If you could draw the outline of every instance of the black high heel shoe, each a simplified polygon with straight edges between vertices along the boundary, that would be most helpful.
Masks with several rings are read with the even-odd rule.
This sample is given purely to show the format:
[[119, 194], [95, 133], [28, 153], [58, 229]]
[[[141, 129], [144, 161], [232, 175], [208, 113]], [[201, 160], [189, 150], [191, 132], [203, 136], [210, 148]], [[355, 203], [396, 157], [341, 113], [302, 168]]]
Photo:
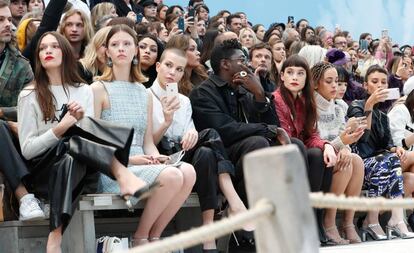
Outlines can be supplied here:
[[408, 216], [407, 222], [410, 227], [412, 232], [414, 232], [414, 212]]
[[125, 194], [121, 196], [125, 201], [125, 203], [128, 207], [128, 209], [133, 209], [133, 205], [134, 206], [131, 201], [131, 197], [133, 197], [137, 199], [137, 203], [138, 202], [149, 197], [153, 192], [153, 191], [159, 187], [160, 187], [160, 183], [157, 181], [154, 182], [146, 185], [137, 190], [134, 194]]

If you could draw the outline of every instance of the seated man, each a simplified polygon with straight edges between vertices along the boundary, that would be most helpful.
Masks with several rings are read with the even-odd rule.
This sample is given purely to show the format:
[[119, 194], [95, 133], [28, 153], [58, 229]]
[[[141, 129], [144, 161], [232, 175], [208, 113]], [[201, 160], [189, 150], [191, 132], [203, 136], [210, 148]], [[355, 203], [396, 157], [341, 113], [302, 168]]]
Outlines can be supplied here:
[[11, 25], [12, 15], [7, 3], [3, 0], [0, 0], [0, 137], [0, 145], [1, 149], [0, 156], [0, 171], [4, 174], [16, 196], [20, 201], [20, 220], [25, 220], [43, 218], [44, 214], [40, 208], [37, 200], [32, 193], [29, 195], [21, 180], [29, 173], [27, 168], [19, 153], [18, 142], [17, 138], [12, 132], [17, 133], [17, 123], [10, 121], [15, 120], [16, 114], [13, 108], [17, 103], [18, 95], [22, 88], [33, 80], [33, 74], [30, 66], [27, 60], [23, 58], [17, 49], [10, 43], [11, 39]]
[[270, 46], [266, 43], [260, 43], [255, 45], [250, 48], [250, 54], [249, 52], [250, 62], [251, 66], [254, 70], [255, 75], [259, 78], [262, 86], [265, 92], [273, 92], [276, 88], [276, 84], [270, 80], [270, 75], [271, 65], [273, 61], [272, 52]]
[[[265, 93], [258, 79], [246, 65], [247, 61], [240, 44], [237, 40], [225, 40], [222, 44], [215, 47], [212, 52], [211, 59], [211, 66], [214, 72], [209, 78], [191, 92], [190, 97], [193, 110], [193, 120], [198, 130], [209, 128], [215, 129], [221, 137], [230, 160], [236, 165], [235, 178], [236, 189], [243, 200], [247, 204], [243, 178], [242, 159], [245, 154], [258, 149], [289, 141], [284, 130], [277, 128], [279, 122], [269, 95]], [[243, 234], [240, 241], [253, 241]]]

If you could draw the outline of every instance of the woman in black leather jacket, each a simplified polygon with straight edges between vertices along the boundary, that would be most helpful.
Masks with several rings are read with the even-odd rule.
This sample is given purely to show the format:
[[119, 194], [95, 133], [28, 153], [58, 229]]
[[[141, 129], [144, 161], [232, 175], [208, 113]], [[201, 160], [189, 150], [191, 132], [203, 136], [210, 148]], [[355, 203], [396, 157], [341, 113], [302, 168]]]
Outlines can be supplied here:
[[[367, 71], [364, 85], [368, 95], [367, 100], [357, 100], [351, 103], [347, 113], [349, 118], [366, 116], [368, 126], [364, 134], [352, 148], [354, 152], [360, 155], [364, 162], [365, 171], [363, 189], [368, 191], [368, 197], [374, 197], [401, 198], [403, 194], [403, 181], [401, 165], [406, 159], [405, 151], [402, 147], [398, 147], [393, 144], [389, 123], [387, 115], [378, 109], [380, 103], [386, 101], [388, 92], [387, 71], [383, 68], [377, 65], [373, 65]], [[378, 221], [378, 211], [370, 211], [364, 221], [362, 227], [362, 240], [366, 239], [366, 235], [370, 235], [374, 240], [383, 240], [387, 238]], [[391, 235], [393, 232], [402, 238], [413, 238], [414, 234], [409, 232], [403, 220], [403, 209], [393, 209], [391, 217], [386, 227], [387, 235]]]

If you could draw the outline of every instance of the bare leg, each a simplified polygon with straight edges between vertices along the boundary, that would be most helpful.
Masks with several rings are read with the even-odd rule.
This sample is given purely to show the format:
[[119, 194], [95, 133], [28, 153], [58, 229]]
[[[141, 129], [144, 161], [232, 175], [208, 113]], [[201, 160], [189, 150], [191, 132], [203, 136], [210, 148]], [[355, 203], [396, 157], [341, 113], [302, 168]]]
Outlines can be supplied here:
[[[364, 167], [363, 160], [357, 155], [353, 154], [352, 162], [353, 172], [352, 176], [347, 187], [345, 191], [345, 196], [359, 196], [361, 192], [363, 181], [364, 171]], [[355, 211], [351, 210], [345, 210], [342, 225], [344, 231], [347, 239], [354, 239], [358, 240], [360, 239], [355, 229], [353, 222]]]
[[403, 175], [403, 181], [405, 197], [409, 197], [409, 198], [413, 197], [414, 187], [414, 173], [410, 172], [404, 172]]
[[[207, 225], [213, 223], [214, 221], [214, 209], [208, 209], [210, 210], [203, 211], [202, 214], [203, 225]], [[203, 249], [216, 249], [217, 247], [215, 241], [216, 240], [211, 240], [213, 241], [204, 241], [203, 244]]]
[[[388, 221], [388, 225], [391, 226], [396, 226], [400, 229], [402, 233], [406, 233], [409, 232], [407, 227], [405, 223], [401, 221], [405, 220], [404, 219], [404, 213], [402, 208], [395, 208], [393, 209], [392, 210], [392, 214], [390, 220]], [[395, 199], [399, 199], [403, 197], [399, 197]]]
[[177, 212], [188, 197], [191, 192], [196, 180], [196, 174], [193, 167], [189, 164], [183, 163], [179, 169], [182, 174], [184, 179], [182, 187], [170, 202], [160, 215], [151, 229], [150, 233], [150, 237], [160, 237], [163, 231], [168, 224]]
[[123, 165], [115, 158], [114, 157], [111, 167], [111, 171], [114, 176], [119, 184], [120, 188], [121, 195], [129, 194], [133, 194], [139, 189], [145, 186], [146, 182], [136, 176]]
[[[350, 167], [344, 170], [338, 171], [333, 174], [331, 187], [330, 192], [335, 193], [333, 194], [339, 195], [344, 193], [347, 186], [353, 173], [353, 169], [351, 165]], [[337, 241], [342, 240], [337, 229], [335, 221], [337, 209], [326, 209], [324, 218], [323, 225], [326, 230], [326, 236]]]
[[146, 205], [140, 220], [137, 230], [134, 235], [134, 240], [148, 239], [152, 227], [164, 210], [168, 207], [169, 203], [173, 200], [183, 186], [183, 177], [181, 172], [177, 169], [173, 167], [168, 167], [163, 170], [160, 174], [157, 179], [160, 183], [161, 186], [157, 189], [155, 191], [147, 201]]
[[50, 232], [48, 237], [46, 251], [48, 253], [61, 253], [62, 234], [62, 226], [61, 226]]
[[20, 183], [16, 189], [15, 191], [15, 195], [19, 200], [24, 196], [28, 194], [28, 192], [25, 186], [21, 183]]
[[[365, 228], [370, 224], [379, 224], [379, 220], [378, 215], [379, 215], [379, 211], [369, 211], [363, 223], [363, 227], [365, 227]], [[385, 235], [385, 233], [381, 227], [379, 226], [374, 226], [376, 227], [372, 227], [372, 229], [376, 234], [381, 235]]]
[[231, 213], [236, 214], [247, 210], [244, 204], [237, 193], [232, 182], [230, 175], [227, 173], [221, 173], [223, 174], [219, 174], [219, 184], [220, 188], [228, 202], [231, 210]]

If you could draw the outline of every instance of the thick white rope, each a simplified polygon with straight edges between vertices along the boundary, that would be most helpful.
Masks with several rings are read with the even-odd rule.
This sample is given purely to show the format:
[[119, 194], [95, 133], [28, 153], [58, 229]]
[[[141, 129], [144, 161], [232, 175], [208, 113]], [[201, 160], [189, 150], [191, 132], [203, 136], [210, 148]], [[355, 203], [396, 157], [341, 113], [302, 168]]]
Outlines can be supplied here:
[[204, 241], [213, 240], [217, 238], [228, 234], [243, 227], [246, 223], [255, 223], [262, 219], [269, 217], [275, 212], [275, 207], [269, 200], [259, 200], [255, 206], [247, 211], [231, 217], [232, 218], [226, 218], [211, 224], [206, 225], [198, 228], [183, 232], [155, 243], [152, 243], [133, 248], [128, 251], [130, 253], [158, 253], [169, 252], [191, 247], [199, 244]]
[[[247, 223], [254, 223], [271, 215], [275, 212], [275, 206], [268, 200], [263, 199], [257, 202], [256, 206], [243, 213], [234, 216], [230, 218], [226, 218], [211, 224], [187, 231], [165, 239], [159, 242], [133, 248], [128, 251], [130, 253], [158, 253], [169, 252], [194, 246], [206, 241], [213, 240], [240, 229]], [[314, 193], [310, 193], [309, 196], [312, 207], [319, 208], [326, 208], [349, 209], [361, 211], [374, 210], [390, 210], [394, 208], [401, 208], [405, 209], [414, 208], [414, 198], [404, 199], [386, 199], [381, 197], [377, 198], [367, 198], [339, 196], [332, 194]]]
[[338, 196], [330, 193], [326, 194], [320, 193], [310, 193], [309, 195], [312, 207], [319, 208], [329, 208], [346, 209], [359, 211], [378, 210], [390, 210], [394, 208], [413, 209], [414, 207], [414, 199], [412, 198], [387, 199], [382, 197], [373, 198], [357, 197], [345, 197], [344, 195]]

